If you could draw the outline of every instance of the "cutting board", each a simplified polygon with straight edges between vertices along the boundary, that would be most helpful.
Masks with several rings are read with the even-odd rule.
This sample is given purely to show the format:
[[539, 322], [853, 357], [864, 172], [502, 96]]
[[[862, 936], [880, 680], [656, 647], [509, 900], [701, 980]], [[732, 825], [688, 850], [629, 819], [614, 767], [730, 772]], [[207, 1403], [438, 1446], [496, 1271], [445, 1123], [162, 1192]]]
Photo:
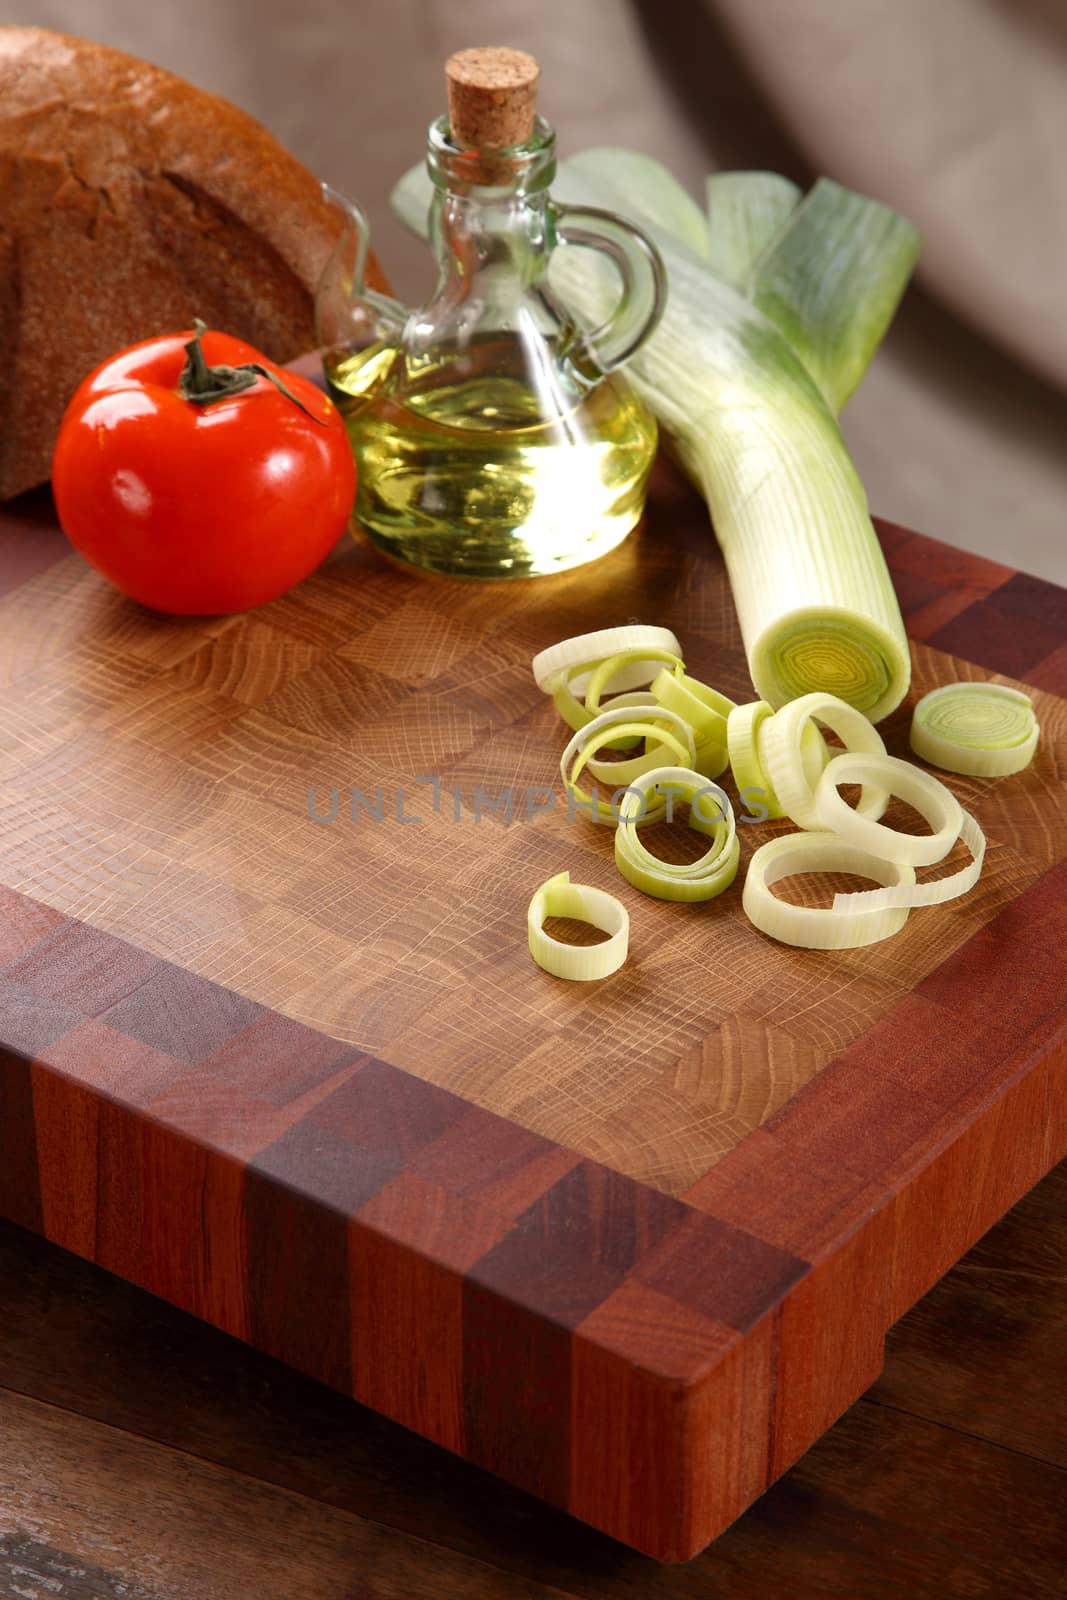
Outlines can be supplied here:
[[[243, 618], [171, 621], [126, 603], [67, 549], [43, 492], [6, 509], [0, 531], [0, 1213], [202, 1317], [657, 1558], [684, 1559], [703, 1546], [794, 1461], [875, 1378], [887, 1329], [1067, 1148], [1067, 783], [1067, 593], [891, 525], [878, 524], [913, 641], [914, 693], [883, 729], [890, 751], [906, 755], [910, 705], [935, 683], [985, 677], [1027, 686], [1044, 730], [1032, 768], [1008, 780], [947, 779], [990, 838], [982, 882], [964, 901], [915, 914], [885, 945], [832, 955], [773, 944], [746, 923], [737, 889], [702, 907], [662, 904], [633, 892], [615, 872], [610, 831], [568, 814], [557, 789], [563, 729], [528, 671], [534, 652], [562, 636], [635, 618], [672, 626], [692, 672], [739, 701], [753, 697], [729, 589], [701, 501], [661, 463], [643, 527], [609, 558], [572, 575], [525, 584], [461, 585], [399, 569], [348, 537], [322, 570], [286, 598]], [[620, 894], [631, 913], [631, 960], [607, 983], [569, 986], [537, 970], [526, 953], [526, 905], [537, 884], [559, 871]], [[790, 824], [743, 824], [742, 869], [755, 846]], [[804, 879], [789, 889], [814, 903], [826, 885]]]

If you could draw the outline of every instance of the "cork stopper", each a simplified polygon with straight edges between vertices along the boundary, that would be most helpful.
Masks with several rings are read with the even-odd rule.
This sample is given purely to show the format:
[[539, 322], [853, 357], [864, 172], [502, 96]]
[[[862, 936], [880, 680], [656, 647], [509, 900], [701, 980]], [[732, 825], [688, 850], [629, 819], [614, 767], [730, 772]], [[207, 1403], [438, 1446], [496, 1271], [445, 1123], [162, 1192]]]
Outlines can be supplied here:
[[449, 117], [453, 141], [480, 149], [503, 149], [525, 143], [534, 133], [537, 83], [541, 72], [537, 61], [527, 53], [504, 47], [477, 47], [454, 53], [446, 63]]

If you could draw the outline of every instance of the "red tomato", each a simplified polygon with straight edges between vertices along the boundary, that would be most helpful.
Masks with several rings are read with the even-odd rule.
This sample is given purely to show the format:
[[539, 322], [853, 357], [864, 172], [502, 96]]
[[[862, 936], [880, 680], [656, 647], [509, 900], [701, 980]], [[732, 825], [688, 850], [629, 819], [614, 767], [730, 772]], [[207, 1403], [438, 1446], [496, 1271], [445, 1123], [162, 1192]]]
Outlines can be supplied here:
[[314, 571], [344, 530], [355, 497], [355, 466], [344, 423], [334, 404], [311, 382], [277, 366], [241, 340], [209, 330], [202, 337], [203, 356], [212, 367], [256, 363], [280, 375], [301, 406], [260, 375], [244, 391], [204, 404], [184, 398], [178, 389], [192, 333], [159, 337], [128, 348], [101, 366], [79, 386], [64, 416], [53, 460], [53, 487], [60, 523], [75, 548], [117, 588], [143, 604], [168, 613], [202, 615], [242, 611], [275, 598]]

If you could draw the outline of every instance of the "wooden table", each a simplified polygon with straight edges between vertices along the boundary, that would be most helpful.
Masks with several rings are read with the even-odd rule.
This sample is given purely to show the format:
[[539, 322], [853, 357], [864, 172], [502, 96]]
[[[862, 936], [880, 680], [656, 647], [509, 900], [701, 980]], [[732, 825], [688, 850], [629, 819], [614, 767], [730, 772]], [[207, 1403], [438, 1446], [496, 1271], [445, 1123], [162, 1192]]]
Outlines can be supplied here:
[[[561, 741], [553, 711], [530, 683], [529, 655], [556, 636], [638, 614], [676, 627], [691, 669], [739, 700], [751, 692], [728, 589], [699, 501], [663, 469], [644, 532], [586, 573], [491, 590], [424, 581], [351, 544], [300, 590], [249, 618], [178, 623], [150, 617], [115, 597], [65, 549], [40, 499], [7, 517], [0, 562], [2, 1029], [0, 1212], [659, 1558], [690, 1557], [779, 1476], [878, 1376], [887, 1329], [1067, 1147], [1064, 944], [1067, 597], [1052, 587], [883, 524], [881, 530], [913, 638], [916, 691], [953, 676], [999, 675], [1031, 686], [1045, 733], [1032, 769], [1000, 784], [951, 780], [991, 837], [982, 884], [963, 903], [918, 915], [887, 945], [833, 957], [774, 945], [750, 929], [736, 894], [694, 911], [630, 896], [634, 957], [610, 984], [576, 992], [533, 969], [524, 948], [525, 905], [535, 884], [566, 865], [576, 878], [617, 889], [609, 835], [555, 813], [509, 824], [473, 793], [551, 785]], [[381, 823], [314, 822], [307, 807], [350, 785], [388, 797]], [[392, 811], [399, 793], [427, 796], [415, 828]], [[907, 707], [884, 730], [890, 749], [906, 749]], [[418, 778], [442, 782], [439, 810]]]
[[1002, 1600], [1061, 1600], [1067, 1560], [1067, 1412], [1063, 1353], [1067, 1330], [1067, 1163], [1029, 1194], [891, 1331], [884, 1372], [870, 1391], [746, 1514], [688, 1566], [659, 1566], [116, 1278], [10, 1225], [0, 1225], [0, 1592], [5, 1600], [516, 1600]]

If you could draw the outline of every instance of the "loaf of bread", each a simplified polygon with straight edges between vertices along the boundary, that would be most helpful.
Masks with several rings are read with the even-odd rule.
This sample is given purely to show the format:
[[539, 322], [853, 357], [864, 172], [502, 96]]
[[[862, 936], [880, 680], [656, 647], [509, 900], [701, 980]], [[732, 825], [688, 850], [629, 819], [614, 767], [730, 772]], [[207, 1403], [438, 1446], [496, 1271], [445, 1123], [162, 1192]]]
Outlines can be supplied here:
[[[80, 379], [115, 351], [147, 337], [191, 327], [194, 315], [253, 344], [275, 360], [285, 361], [314, 345], [313, 296], [319, 274], [342, 226], [337, 212], [322, 199], [317, 180], [260, 125], [235, 107], [147, 63], [113, 49], [43, 29], [0, 25], [0, 500], [45, 481], [63, 409]], [[369, 281], [384, 286], [374, 267]]]

